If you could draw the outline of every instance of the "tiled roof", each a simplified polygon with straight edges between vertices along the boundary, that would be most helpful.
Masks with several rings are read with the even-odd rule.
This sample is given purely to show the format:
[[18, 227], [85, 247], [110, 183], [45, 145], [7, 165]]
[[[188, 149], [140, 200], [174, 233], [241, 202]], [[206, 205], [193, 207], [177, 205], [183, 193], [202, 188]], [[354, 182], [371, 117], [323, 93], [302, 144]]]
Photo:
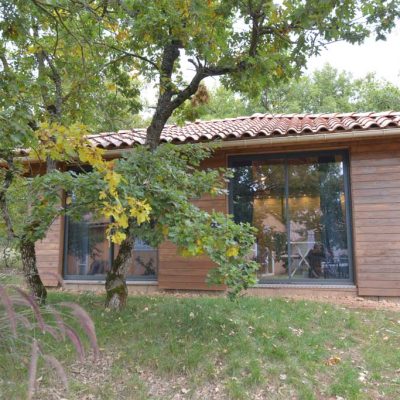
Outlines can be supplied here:
[[[262, 137], [310, 135], [324, 133], [359, 131], [364, 131], [369, 129], [400, 128], [400, 112], [388, 112], [375, 113], [371, 112], [361, 113], [304, 114], [256, 114], [249, 116], [209, 121], [203, 121], [188, 123], [183, 126], [167, 125], [163, 130], [161, 137], [161, 142], [188, 143], [217, 140], [236, 140]], [[145, 129], [131, 129], [112, 133], [112, 132], [90, 135], [89, 138], [96, 146], [108, 149], [122, 148], [145, 143]]]

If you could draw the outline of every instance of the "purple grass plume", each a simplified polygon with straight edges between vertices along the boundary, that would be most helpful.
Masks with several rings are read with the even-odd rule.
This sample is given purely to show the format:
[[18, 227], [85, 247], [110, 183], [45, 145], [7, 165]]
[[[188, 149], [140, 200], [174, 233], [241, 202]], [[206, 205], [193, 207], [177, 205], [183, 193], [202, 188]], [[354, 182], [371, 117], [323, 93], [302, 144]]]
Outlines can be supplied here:
[[44, 359], [44, 365], [55, 372], [63, 385], [67, 390], [68, 384], [67, 375], [61, 362], [53, 356], [45, 353], [43, 337], [49, 334], [56, 342], [63, 342], [67, 340], [72, 344], [80, 361], [85, 358], [85, 345], [81, 334], [67, 322], [74, 321], [78, 323], [79, 331], [83, 331], [87, 337], [92, 351], [96, 360], [100, 355], [94, 323], [87, 312], [80, 306], [71, 302], [64, 302], [56, 305], [40, 307], [34, 297], [18, 287], [6, 287], [0, 284], [0, 336], [2, 340], [9, 338], [15, 344], [4, 348], [24, 351], [22, 346], [31, 343], [28, 373], [28, 388], [27, 398], [32, 399], [36, 392], [38, 367], [38, 359]]

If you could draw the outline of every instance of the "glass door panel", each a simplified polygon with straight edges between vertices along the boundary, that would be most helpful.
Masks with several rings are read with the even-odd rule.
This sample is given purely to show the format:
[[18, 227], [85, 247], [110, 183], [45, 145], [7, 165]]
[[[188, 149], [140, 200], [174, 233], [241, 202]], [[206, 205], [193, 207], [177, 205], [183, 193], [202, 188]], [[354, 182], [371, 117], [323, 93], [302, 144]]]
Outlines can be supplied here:
[[287, 244], [286, 219], [285, 178], [285, 166], [282, 159], [254, 162], [253, 163], [254, 200], [253, 203], [253, 219], [252, 224], [258, 229], [257, 238], [257, 251], [256, 258], [260, 265], [258, 275], [261, 280], [272, 279], [287, 279], [288, 275], [287, 270]]
[[285, 166], [282, 159], [277, 160], [252, 161], [244, 165], [235, 166], [232, 187], [232, 205], [235, 222], [248, 222], [257, 229], [257, 238], [252, 257], [261, 265], [258, 274], [260, 280], [271, 279], [287, 279], [287, 240], [286, 227], [285, 172]]
[[247, 222], [257, 228], [256, 244], [253, 250], [252, 258], [260, 264], [258, 274], [260, 281], [311, 282], [317, 280], [350, 280], [350, 258], [346, 209], [345, 172], [344, 167], [345, 163], [344, 152], [330, 153], [326, 152], [314, 155], [285, 155], [281, 157], [256, 156], [247, 158], [239, 158], [230, 164], [234, 169], [234, 177], [231, 182], [231, 209], [235, 222]]
[[340, 155], [292, 159], [288, 159], [288, 198], [290, 237], [290, 250], [289, 274], [291, 279], [349, 279], [349, 266], [346, 225], [343, 162]]

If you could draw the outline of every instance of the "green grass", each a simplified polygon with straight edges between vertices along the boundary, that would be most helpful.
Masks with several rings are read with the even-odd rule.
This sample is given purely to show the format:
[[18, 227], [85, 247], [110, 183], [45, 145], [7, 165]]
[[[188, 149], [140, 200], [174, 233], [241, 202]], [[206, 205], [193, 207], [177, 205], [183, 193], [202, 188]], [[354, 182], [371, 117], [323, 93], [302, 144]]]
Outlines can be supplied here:
[[[212, 394], [207, 397], [201, 394], [207, 387], [218, 388], [218, 395], [224, 393], [227, 399], [250, 399], [262, 392], [265, 399], [328, 399], [340, 396], [348, 400], [359, 399], [400, 399], [400, 380], [397, 375], [400, 365], [400, 313], [368, 310], [358, 311], [310, 301], [291, 301], [283, 299], [244, 298], [235, 304], [223, 298], [179, 298], [166, 296], [146, 297], [130, 297], [127, 309], [120, 313], [105, 312], [103, 308], [103, 298], [90, 294], [77, 296], [70, 294], [51, 292], [48, 302], [77, 301], [90, 313], [95, 323], [100, 347], [104, 353], [112, 356], [114, 361], [101, 385], [95, 387], [72, 376], [68, 399], [77, 399], [92, 393], [96, 399], [168, 399], [185, 389], [184, 398], [214, 398]], [[26, 374], [26, 367], [10, 368], [5, 354], [0, 354], [0, 373], [5, 375], [0, 393], [6, 393], [3, 398], [19, 398], [25, 387], [22, 382]], [[71, 346], [63, 344], [52, 344], [54, 354], [68, 363], [72, 362], [73, 352]], [[150, 395], [154, 383], [163, 386], [164, 391]], [[341, 360], [333, 365], [327, 361], [333, 356]], [[365, 381], [359, 381], [360, 373], [366, 373]], [[7, 385], [7, 381], [15, 384]]]
[[24, 283], [23, 277], [19, 271], [17, 270], [13, 270], [1, 269], [0, 267], [0, 284], [5, 285], [15, 285], [22, 286]]

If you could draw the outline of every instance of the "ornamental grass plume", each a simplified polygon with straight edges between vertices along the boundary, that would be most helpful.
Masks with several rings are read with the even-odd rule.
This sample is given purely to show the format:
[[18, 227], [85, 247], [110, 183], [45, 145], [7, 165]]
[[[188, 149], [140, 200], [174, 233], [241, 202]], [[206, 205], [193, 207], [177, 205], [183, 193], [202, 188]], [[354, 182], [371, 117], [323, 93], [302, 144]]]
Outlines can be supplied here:
[[[59, 358], [49, 353], [52, 345], [70, 341], [78, 357], [82, 361], [85, 356], [86, 341], [88, 342], [95, 358], [99, 358], [99, 350], [94, 323], [86, 311], [75, 303], [66, 302], [55, 305], [40, 307], [35, 300], [34, 296], [15, 286], [5, 286], [0, 283], [0, 352], [11, 360], [18, 361], [26, 366], [28, 372], [27, 381], [27, 399], [32, 399], [37, 389], [37, 376], [40, 369], [45, 367], [54, 372], [66, 390], [69, 386], [66, 372]], [[10, 365], [19, 365], [15, 363]]]

